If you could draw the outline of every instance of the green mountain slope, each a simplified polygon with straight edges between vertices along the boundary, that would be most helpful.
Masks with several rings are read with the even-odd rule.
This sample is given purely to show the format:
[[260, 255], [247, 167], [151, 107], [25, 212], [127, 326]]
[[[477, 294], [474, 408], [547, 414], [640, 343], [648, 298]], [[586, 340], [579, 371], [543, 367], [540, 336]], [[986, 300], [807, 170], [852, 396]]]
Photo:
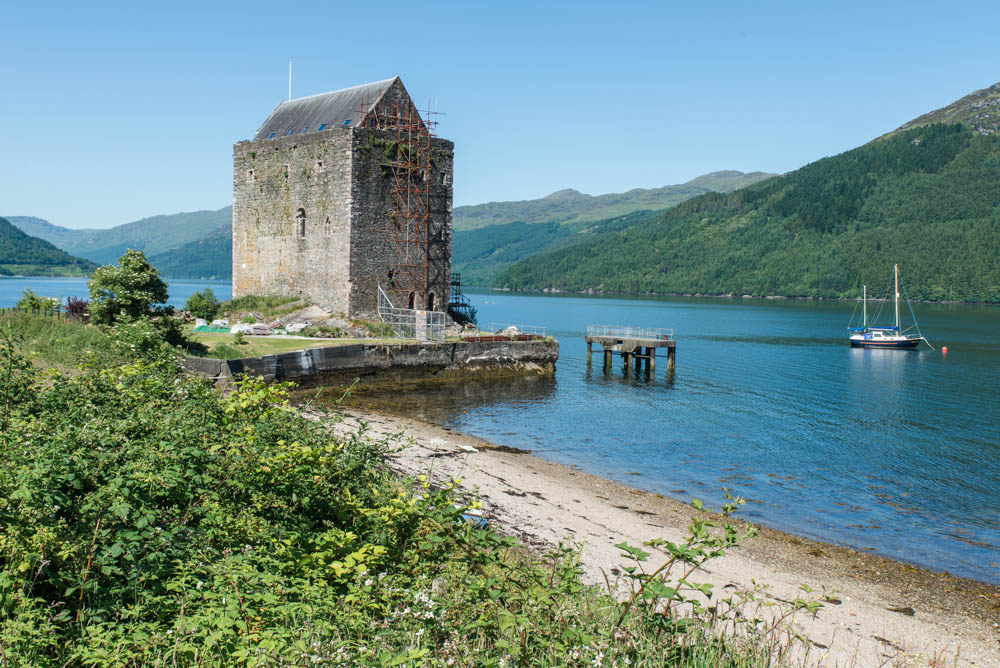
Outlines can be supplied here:
[[899, 262], [911, 298], [1000, 302], [1000, 135], [984, 135], [960, 124], [914, 127], [834, 157], [822, 159], [791, 173], [727, 194], [710, 194], [691, 199], [645, 223], [623, 230], [599, 234], [581, 245], [524, 259], [497, 277], [494, 286], [519, 290], [553, 288], [572, 291], [651, 292], [666, 294], [757, 295], [836, 297], [856, 295], [861, 283], [881, 287], [893, 264]]
[[47, 241], [28, 235], [4, 218], [0, 218], [0, 275], [54, 276], [87, 276], [97, 267], [93, 263], [71, 256]]
[[490, 286], [496, 277], [512, 264], [533, 254], [570, 247], [590, 240], [595, 234], [609, 232], [648, 221], [659, 215], [659, 212], [643, 210], [590, 224], [582, 230], [575, 230], [571, 227], [553, 222], [545, 223], [531, 223], [517, 222], [488, 226], [472, 230], [456, 231], [453, 236], [452, 269], [461, 274], [463, 285], [485, 287]]
[[144, 250], [148, 256], [166, 252], [202, 238], [225, 226], [231, 226], [231, 206], [213, 211], [200, 211], [156, 216], [106, 229], [71, 230], [54, 225], [38, 218], [15, 216], [9, 218], [10, 222], [29, 234], [39, 237], [74, 255], [102, 264], [112, 263], [128, 248]]
[[185, 278], [230, 279], [232, 275], [232, 234], [231, 225], [227, 225], [198, 240], [190, 242], [172, 250], [149, 256], [150, 263], [166, 278]]
[[514, 222], [537, 223], [555, 222], [580, 228], [587, 223], [605, 220], [640, 210], [662, 210], [697, 195], [712, 191], [727, 192], [770, 178], [775, 175], [759, 172], [720, 171], [701, 176], [686, 183], [653, 189], [634, 189], [627, 192], [592, 196], [570, 189], [560, 190], [538, 200], [492, 202], [478, 205], [455, 207], [453, 214], [453, 226], [456, 231], [475, 229], [491, 225]]

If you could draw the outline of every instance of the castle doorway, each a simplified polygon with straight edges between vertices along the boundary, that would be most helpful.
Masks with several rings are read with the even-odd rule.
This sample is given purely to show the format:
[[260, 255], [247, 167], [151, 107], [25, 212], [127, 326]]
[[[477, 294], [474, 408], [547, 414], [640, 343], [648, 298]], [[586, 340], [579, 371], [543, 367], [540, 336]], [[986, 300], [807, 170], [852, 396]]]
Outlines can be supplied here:
[[407, 308], [411, 310], [415, 308], [415, 294], [414, 292], [410, 292], [408, 298], [408, 304]]
[[435, 296], [433, 292], [428, 294], [427, 305], [427, 310], [432, 311], [434, 310], [435, 302]]

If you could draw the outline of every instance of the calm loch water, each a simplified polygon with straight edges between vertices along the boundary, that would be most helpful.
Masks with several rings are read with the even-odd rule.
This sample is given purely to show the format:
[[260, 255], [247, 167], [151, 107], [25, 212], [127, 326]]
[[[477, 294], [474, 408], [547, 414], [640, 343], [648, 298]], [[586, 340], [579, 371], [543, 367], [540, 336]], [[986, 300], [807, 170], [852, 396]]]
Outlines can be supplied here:
[[[555, 379], [463, 383], [419, 392], [361, 394], [355, 402], [421, 418], [498, 443], [528, 449], [541, 457], [685, 501], [697, 497], [718, 508], [723, 486], [749, 499], [744, 514], [756, 522], [997, 584], [1000, 578], [1000, 307], [913, 304], [921, 329], [935, 347], [948, 346], [949, 353], [850, 349], [845, 336], [854, 304], [781, 300], [630, 299], [471, 293], [481, 323], [504, 322], [546, 326], [561, 344]], [[669, 376], [662, 358], [652, 379], [625, 375], [618, 357], [612, 374], [604, 375], [598, 354], [588, 370], [583, 335], [589, 323], [674, 328], [678, 342], [676, 371]]]

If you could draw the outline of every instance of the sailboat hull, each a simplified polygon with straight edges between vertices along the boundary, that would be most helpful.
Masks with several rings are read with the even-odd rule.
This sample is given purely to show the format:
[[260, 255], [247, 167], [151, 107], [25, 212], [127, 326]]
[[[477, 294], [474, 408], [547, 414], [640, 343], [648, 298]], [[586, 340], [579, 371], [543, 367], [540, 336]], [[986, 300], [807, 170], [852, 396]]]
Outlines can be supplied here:
[[923, 339], [910, 339], [890, 341], [860, 340], [852, 338], [850, 342], [851, 347], [864, 348], [892, 349], [899, 350], [915, 350]]

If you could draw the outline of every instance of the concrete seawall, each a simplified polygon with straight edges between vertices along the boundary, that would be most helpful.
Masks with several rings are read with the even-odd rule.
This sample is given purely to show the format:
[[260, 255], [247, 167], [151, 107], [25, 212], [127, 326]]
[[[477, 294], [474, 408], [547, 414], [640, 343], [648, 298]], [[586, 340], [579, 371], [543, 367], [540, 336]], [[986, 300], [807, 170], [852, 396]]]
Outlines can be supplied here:
[[267, 381], [294, 381], [303, 387], [358, 378], [363, 382], [385, 382], [405, 380], [447, 380], [472, 375], [500, 376], [511, 375], [546, 375], [554, 373], [560, 345], [555, 340], [543, 341], [507, 341], [399, 344], [367, 343], [315, 348], [281, 354], [233, 360], [187, 357], [183, 365], [189, 371], [213, 379], [216, 383], [225, 385], [244, 374], [260, 375]]

